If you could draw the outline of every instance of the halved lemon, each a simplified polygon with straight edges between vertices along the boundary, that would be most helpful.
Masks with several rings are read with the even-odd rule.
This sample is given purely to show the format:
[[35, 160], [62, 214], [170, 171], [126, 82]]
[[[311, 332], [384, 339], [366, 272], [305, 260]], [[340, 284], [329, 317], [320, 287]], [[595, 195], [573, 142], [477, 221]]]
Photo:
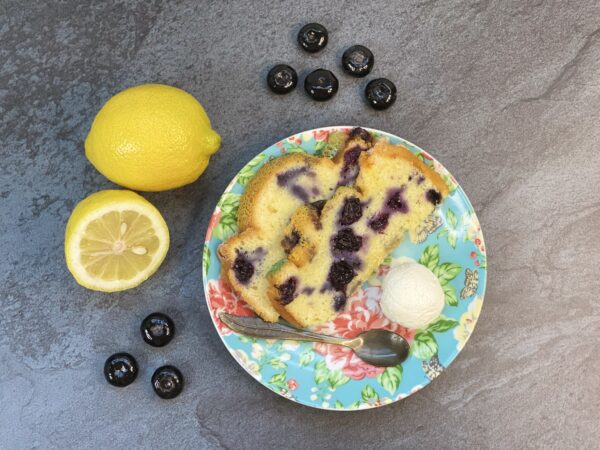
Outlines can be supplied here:
[[91, 195], [79, 203], [73, 211], [67, 223], [65, 234], [65, 255], [68, 268], [78, 283], [89, 289], [107, 292], [121, 291], [137, 286], [151, 276], [158, 268], [164, 259], [169, 247], [169, 233], [168, 228], [160, 212], [148, 201], [136, 193], [125, 190], [104, 190]]

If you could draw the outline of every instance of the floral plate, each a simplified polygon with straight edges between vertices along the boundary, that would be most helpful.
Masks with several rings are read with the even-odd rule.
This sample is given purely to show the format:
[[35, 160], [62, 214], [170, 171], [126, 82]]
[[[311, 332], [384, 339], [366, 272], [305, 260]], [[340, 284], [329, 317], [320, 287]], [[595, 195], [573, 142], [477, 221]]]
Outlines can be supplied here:
[[[402, 144], [442, 175], [450, 188], [450, 194], [444, 201], [436, 216], [432, 216], [416, 238], [418, 244], [406, 238], [386, 259], [377, 272], [348, 299], [345, 310], [331, 322], [316, 329], [324, 333], [350, 338], [369, 328], [384, 328], [401, 333], [411, 344], [411, 355], [402, 365], [388, 368], [375, 367], [361, 361], [349, 349], [331, 345], [292, 341], [258, 339], [235, 334], [218, 319], [218, 312], [223, 311], [238, 315], [252, 315], [251, 310], [224, 286], [220, 278], [220, 263], [216, 255], [218, 245], [236, 232], [238, 202], [245, 187], [259, 168], [271, 158], [296, 151], [319, 155], [327, 151], [329, 134], [333, 131], [349, 131], [351, 127], [327, 127], [299, 133], [276, 143], [259, 154], [246, 165], [231, 182], [220, 199], [209, 223], [203, 254], [203, 277], [205, 296], [216, 329], [228, 350], [241, 366], [260, 383], [280, 395], [307, 406], [331, 410], [352, 410], [378, 407], [404, 398], [422, 388], [441, 373], [455, 358], [471, 335], [482, 307], [487, 271], [484, 243], [478, 219], [465, 193], [446, 169], [427, 153], [411, 143], [391, 134], [370, 129], [378, 138], [388, 139], [392, 144]], [[392, 266], [407, 258], [415, 260], [431, 269], [438, 277], [445, 293], [445, 305], [441, 316], [425, 329], [416, 330], [406, 329], [389, 320], [383, 315], [379, 305], [382, 279]]]

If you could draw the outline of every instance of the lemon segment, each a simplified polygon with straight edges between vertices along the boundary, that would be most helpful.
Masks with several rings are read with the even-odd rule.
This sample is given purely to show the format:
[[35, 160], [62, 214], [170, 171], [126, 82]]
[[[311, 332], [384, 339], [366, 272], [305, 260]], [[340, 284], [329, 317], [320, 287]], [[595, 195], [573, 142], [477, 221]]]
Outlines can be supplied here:
[[114, 292], [132, 288], [143, 282], [155, 272], [165, 258], [169, 245], [169, 233], [166, 223], [158, 210], [149, 202], [134, 192], [122, 190], [106, 190], [91, 195], [77, 205], [68, 221], [65, 233], [65, 255], [68, 268], [78, 283], [89, 289], [107, 292]]

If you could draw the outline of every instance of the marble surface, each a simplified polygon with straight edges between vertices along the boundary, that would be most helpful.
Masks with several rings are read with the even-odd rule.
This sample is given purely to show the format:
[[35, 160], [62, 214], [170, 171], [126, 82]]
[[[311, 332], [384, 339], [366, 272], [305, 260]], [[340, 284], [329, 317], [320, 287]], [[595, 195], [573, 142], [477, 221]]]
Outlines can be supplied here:
[[[0, 1], [0, 368], [0, 448], [107, 448], [116, 446], [178, 448], [596, 448], [600, 439], [600, 366], [597, 349], [600, 338], [600, 148], [600, 3], [596, 0], [550, 1], [509, 0], [326, 2], [213, 2], [203, 1], [25, 2]], [[489, 254], [488, 289], [484, 308], [473, 337], [452, 366], [427, 388], [408, 399], [380, 409], [353, 413], [323, 412], [296, 405], [259, 386], [230, 358], [214, 330], [203, 298], [200, 267], [202, 243], [210, 213], [231, 176], [261, 149], [296, 131], [334, 124], [355, 124], [379, 128], [401, 136], [432, 152], [454, 174], [469, 195], [481, 220]], [[62, 248], [65, 223], [75, 203], [94, 191], [113, 187], [84, 158], [83, 142], [95, 113], [110, 96], [124, 88], [146, 82], [163, 82], [186, 89], [202, 101], [223, 139], [222, 147], [199, 182], [175, 191], [146, 195], [163, 212], [172, 232], [172, 249], [158, 273], [138, 289], [111, 295], [91, 292], [77, 286], [65, 268]], [[338, 61], [344, 49], [355, 42], [369, 46], [377, 56], [374, 74], [391, 78], [399, 88], [398, 104], [383, 114], [369, 109], [360, 97], [366, 81], [342, 76]], [[312, 103], [300, 88], [285, 98], [270, 94], [263, 81], [267, 70], [278, 61], [296, 66], [301, 77], [319, 66], [336, 70], [342, 86], [334, 101]], [[121, 391], [108, 386], [101, 373], [106, 356], [121, 349], [135, 354], [142, 368], [138, 382]], [[152, 349], [139, 338], [139, 321], [154, 309], [169, 313], [177, 322], [178, 336], [167, 348]], [[184, 393], [174, 401], [161, 401], [151, 390], [149, 379], [154, 368], [166, 362], [176, 364], [188, 379]], [[323, 53], [302, 54], [293, 38], [301, 25], [315, 19], [330, 29], [330, 44]]]

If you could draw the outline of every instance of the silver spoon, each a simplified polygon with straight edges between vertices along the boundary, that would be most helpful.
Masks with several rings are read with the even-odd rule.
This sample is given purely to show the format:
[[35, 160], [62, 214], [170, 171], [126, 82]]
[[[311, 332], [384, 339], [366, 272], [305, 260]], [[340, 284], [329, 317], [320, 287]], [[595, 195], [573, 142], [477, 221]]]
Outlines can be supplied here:
[[410, 347], [407, 341], [397, 333], [382, 329], [375, 329], [364, 332], [354, 338], [348, 339], [314, 333], [310, 331], [297, 329], [280, 323], [267, 323], [257, 317], [248, 317], [236, 316], [221, 312], [218, 317], [230, 328], [239, 333], [251, 336], [270, 339], [286, 339], [317, 342], [345, 346], [351, 348], [359, 358], [372, 365], [384, 367], [395, 366], [405, 361], [409, 354]]

